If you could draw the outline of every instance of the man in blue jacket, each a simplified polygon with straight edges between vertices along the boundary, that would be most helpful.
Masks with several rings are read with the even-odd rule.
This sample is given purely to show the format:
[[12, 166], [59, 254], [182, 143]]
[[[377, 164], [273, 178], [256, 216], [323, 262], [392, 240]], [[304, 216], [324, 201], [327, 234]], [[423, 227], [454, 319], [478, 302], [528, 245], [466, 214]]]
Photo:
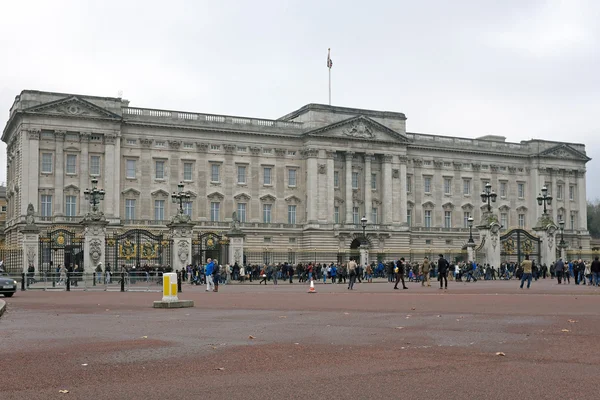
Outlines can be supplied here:
[[207, 264], [205, 268], [205, 277], [206, 279], [207, 287], [206, 291], [214, 291], [215, 287], [213, 277], [214, 267], [214, 263], [211, 258], [207, 258]]

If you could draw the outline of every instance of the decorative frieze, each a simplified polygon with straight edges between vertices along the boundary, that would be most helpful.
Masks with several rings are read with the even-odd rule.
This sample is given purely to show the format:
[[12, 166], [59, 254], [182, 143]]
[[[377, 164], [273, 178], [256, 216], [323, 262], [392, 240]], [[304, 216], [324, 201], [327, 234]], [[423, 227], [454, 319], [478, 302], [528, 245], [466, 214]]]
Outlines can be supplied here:
[[415, 167], [420, 168], [422, 167], [423, 163], [423, 159], [419, 158], [415, 158], [412, 160]]
[[283, 157], [287, 154], [287, 150], [282, 148], [276, 148], [274, 149], [276, 156], [281, 157]]
[[327, 170], [327, 168], [326, 164], [318, 164], [318, 173], [321, 174], [325, 174]]
[[173, 149], [179, 149], [181, 145], [181, 141], [177, 140], [168, 140], [169, 147]]
[[225, 144], [224, 143], [223, 148], [226, 154], [233, 154], [236, 149], [236, 146], [232, 144]]
[[393, 158], [393, 155], [388, 154], [384, 154], [383, 156], [382, 154], [382, 162], [385, 163], [391, 163]]
[[27, 132], [29, 141], [30, 140], [39, 140], [41, 131], [40, 129], [35, 128], [33, 129], [29, 129]]
[[145, 148], [149, 148], [152, 146], [153, 140], [148, 138], [141, 138], [140, 140], [140, 144]]
[[256, 146], [250, 146], [249, 149], [252, 155], [254, 156], [258, 156], [260, 154], [261, 148]]
[[114, 145], [116, 142], [117, 135], [113, 133], [108, 133], [104, 135], [105, 143], [105, 144], [110, 145]]
[[91, 138], [91, 133], [89, 132], [80, 132], [79, 134], [81, 142], [90, 142]]
[[443, 162], [441, 161], [434, 160], [433, 162], [435, 170], [436, 169], [442, 169], [443, 166]]
[[398, 169], [393, 169], [392, 172], [392, 177], [395, 179], [399, 179], [400, 177], [400, 170]]
[[55, 139], [58, 141], [65, 141], [66, 131], [62, 130], [58, 130], [54, 132]]

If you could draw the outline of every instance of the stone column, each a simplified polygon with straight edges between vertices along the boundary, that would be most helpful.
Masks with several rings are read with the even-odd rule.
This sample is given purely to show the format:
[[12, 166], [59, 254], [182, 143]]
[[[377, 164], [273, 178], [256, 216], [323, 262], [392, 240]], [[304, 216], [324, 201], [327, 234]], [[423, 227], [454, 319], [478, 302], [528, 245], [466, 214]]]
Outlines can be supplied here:
[[242, 232], [235, 232], [231, 231], [228, 235], [230, 239], [229, 246], [229, 260], [230, 265], [234, 265], [236, 263], [240, 266], [242, 266], [244, 261], [244, 252], [245, 234]]
[[468, 261], [471, 262], [474, 260], [474, 252], [475, 244], [473, 243], [468, 243], [467, 246]]
[[345, 224], [353, 224], [352, 212], [353, 204], [352, 173], [352, 164], [354, 152], [346, 151], [345, 170], [346, 174], [345, 187], [346, 196], [345, 197], [345, 207], [346, 213]]
[[[557, 217], [558, 217], [557, 211], [559, 207], [558, 203], [557, 194], [558, 193], [557, 189], [556, 170], [554, 169], [547, 169], [547, 170], [551, 176], [551, 186], [552, 192], [551, 194], [553, 198], [552, 214], [551, 216], [553, 221], [558, 221]], [[563, 190], [563, 196], [564, 194], [564, 188]]]
[[334, 223], [334, 219], [333, 215], [335, 198], [334, 177], [334, 167], [335, 169], [334, 160], [336, 152], [327, 150], [326, 152], [327, 184], [327, 222], [332, 224]]
[[55, 131], [55, 152], [54, 175], [54, 194], [53, 215], [61, 216], [64, 215], [64, 173], [65, 175], [64, 166], [64, 143], [66, 132], [64, 131]]
[[80, 132], [81, 145], [79, 165], [79, 185], [80, 189], [78, 203], [79, 201], [79, 211], [80, 215], [84, 215], [86, 213], [90, 210], [89, 203], [85, 199], [84, 193], [85, 189], [90, 187], [89, 168], [89, 157], [88, 153], [89, 147], [89, 143], [91, 134], [88, 132]]
[[104, 205], [106, 216], [111, 220], [119, 217], [120, 205], [119, 203], [121, 190], [120, 185], [120, 138], [115, 134], [106, 134], [104, 137], [105, 142], [104, 165], [104, 172], [103, 187], [107, 192]]
[[481, 225], [476, 227], [480, 232], [481, 239], [484, 243], [485, 260], [483, 262], [498, 269], [501, 262], [501, 247], [499, 231], [500, 231], [500, 225], [498, 222], [497, 216], [492, 214], [487, 214], [484, 218]]
[[[192, 230], [194, 225], [184, 214], [184, 218], [180, 220], [178, 218], [179, 214], [174, 217], [172, 222], [168, 225], [173, 242], [171, 266], [173, 271], [181, 271], [192, 262], [192, 240], [193, 232]], [[218, 260], [219, 264], [224, 260]]]
[[106, 226], [108, 223], [104, 217], [97, 214], [88, 214], [82, 222], [84, 229], [84, 252], [83, 263], [84, 273], [93, 273], [100, 262], [103, 264], [102, 270], [106, 267], [105, 258], [105, 251], [106, 245], [105, 241], [106, 235]]
[[578, 191], [577, 196], [577, 200], [579, 205], [578, 214], [579, 219], [578, 224], [578, 229], [583, 231], [587, 231], [587, 209], [586, 188], [585, 169], [581, 169], [576, 171], [577, 175], [577, 187]]
[[365, 202], [364, 210], [364, 214], [370, 224], [375, 222], [372, 219], [372, 199], [371, 176], [371, 163], [373, 159], [373, 153], [366, 153], [364, 157], [365, 161], [364, 186], [364, 204]]
[[399, 196], [400, 202], [399, 206], [400, 212], [400, 220], [401, 225], [407, 225], [407, 201], [408, 201], [406, 188], [407, 178], [407, 156], [400, 156], [400, 185]]
[[23, 236], [22, 247], [25, 259], [23, 263], [23, 272], [27, 273], [29, 265], [34, 265], [36, 272], [39, 272], [41, 266], [39, 263], [39, 228], [34, 224], [28, 224], [20, 231]]
[[362, 244], [360, 248], [359, 247], [360, 255], [360, 265], [363, 266], [368, 263], [369, 254], [369, 250], [367, 247], [363, 247]]
[[548, 214], [542, 214], [538, 220], [536, 225], [533, 229], [538, 237], [541, 239], [540, 244], [540, 260], [534, 260], [540, 265], [545, 263], [549, 267], [551, 263], [555, 261], [557, 244], [556, 243], [556, 232], [558, 228], [554, 223], [550, 215]]
[[307, 223], [316, 223], [317, 221], [318, 192], [318, 168], [317, 163], [318, 149], [306, 149], [306, 155], [307, 159], [306, 163], [307, 169]]
[[391, 224], [392, 220], [393, 190], [392, 192], [392, 155], [385, 154], [387, 155], [383, 155], [382, 182], [383, 201], [382, 224], [387, 225]]
[[526, 228], [530, 227], [532, 228], [536, 226], [538, 211], [540, 208], [537, 203], [537, 197], [541, 192], [541, 188], [539, 176], [539, 172], [538, 168], [531, 168], [529, 171], [529, 181], [525, 188], [525, 193], [526, 201], [528, 209], [526, 219]]
[[[40, 201], [39, 190], [39, 147], [40, 131], [37, 129], [31, 129], [27, 131], [27, 140], [21, 148], [23, 153], [22, 156], [22, 176], [21, 199], [19, 207], [16, 211], [17, 215], [13, 216], [18, 219], [27, 214], [28, 203], [27, 199], [37, 207]], [[14, 196], [12, 201], [17, 201], [18, 196]], [[13, 171], [17, 167], [13, 166]]]

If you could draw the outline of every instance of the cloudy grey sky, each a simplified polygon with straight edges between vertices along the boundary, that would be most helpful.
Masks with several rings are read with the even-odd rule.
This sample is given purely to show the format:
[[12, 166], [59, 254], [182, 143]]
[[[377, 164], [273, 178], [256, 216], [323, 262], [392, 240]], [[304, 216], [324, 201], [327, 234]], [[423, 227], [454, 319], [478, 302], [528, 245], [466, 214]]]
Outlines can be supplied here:
[[[533, 138], [584, 143], [592, 160], [588, 165], [588, 199], [600, 198], [600, 187], [595, 181], [600, 163], [600, 128], [598, 121], [600, 106], [600, 2], [594, 0], [414, 1], [395, 0], [362, 2], [317, 0], [287, 1], [153, 1], [94, 1], [0, 1], [0, 108], [4, 122], [14, 98], [23, 88], [116, 97], [120, 90], [133, 106], [272, 118], [277, 118], [309, 102], [327, 103], [327, 47], [332, 47], [333, 105], [406, 112], [409, 131], [471, 137], [496, 133], [516, 142]], [[5, 180], [5, 148], [2, 144], [0, 180]]]

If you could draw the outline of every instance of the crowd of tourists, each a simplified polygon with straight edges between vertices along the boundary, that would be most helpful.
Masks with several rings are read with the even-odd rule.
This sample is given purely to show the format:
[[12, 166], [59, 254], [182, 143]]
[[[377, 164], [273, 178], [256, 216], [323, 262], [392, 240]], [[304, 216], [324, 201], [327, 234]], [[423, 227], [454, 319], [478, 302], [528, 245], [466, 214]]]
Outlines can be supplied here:
[[292, 283], [306, 283], [312, 280], [328, 284], [348, 284], [348, 289], [353, 290], [355, 282], [373, 282], [373, 278], [383, 278], [394, 285], [394, 289], [399, 289], [398, 285], [402, 282], [402, 289], [408, 289], [406, 282], [420, 282], [422, 286], [431, 286], [431, 281], [435, 279], [440, 283], [440, 289], [448, 289], [447, 278], [459, 282], [476, 282], [480, 280], [507, 280], [516, 279], [521, 281], [521, 288], [526, 281], [528, 289], [532, 281], [540, 279], [557, 279], [559, 284], [572, 282], [576, 284], [600, 286], [600, 262], [597, 257], [589, 264], [580, 259], [566, 262], [560, 259], [549, 266], [545, 264], [538, 265], [526, 255], [522, 263], [510, 262], [502, 263], [499, 268], [485, 264], [479, 264], [475, 262], [449, 262], [441, 253], [435, 261], [425, 257], [421, 262], [408, 262], [403, 258], [386, 262], [382, 261], [361, 265], [352, 259], [346, 263], [299, 263], [294, 265], [290, 263], [238, 265], [238, 263], [221, 265], [218, 261], [209, 259], [205, 265], [188, 265], [182, 272], [182, 281], [199, 285], [207, 284], [207, 291], [218, 291], [218, 285], [234, 282], [257, 282], [261, 285], [271, 283], [275, 285], [282, 281]]

